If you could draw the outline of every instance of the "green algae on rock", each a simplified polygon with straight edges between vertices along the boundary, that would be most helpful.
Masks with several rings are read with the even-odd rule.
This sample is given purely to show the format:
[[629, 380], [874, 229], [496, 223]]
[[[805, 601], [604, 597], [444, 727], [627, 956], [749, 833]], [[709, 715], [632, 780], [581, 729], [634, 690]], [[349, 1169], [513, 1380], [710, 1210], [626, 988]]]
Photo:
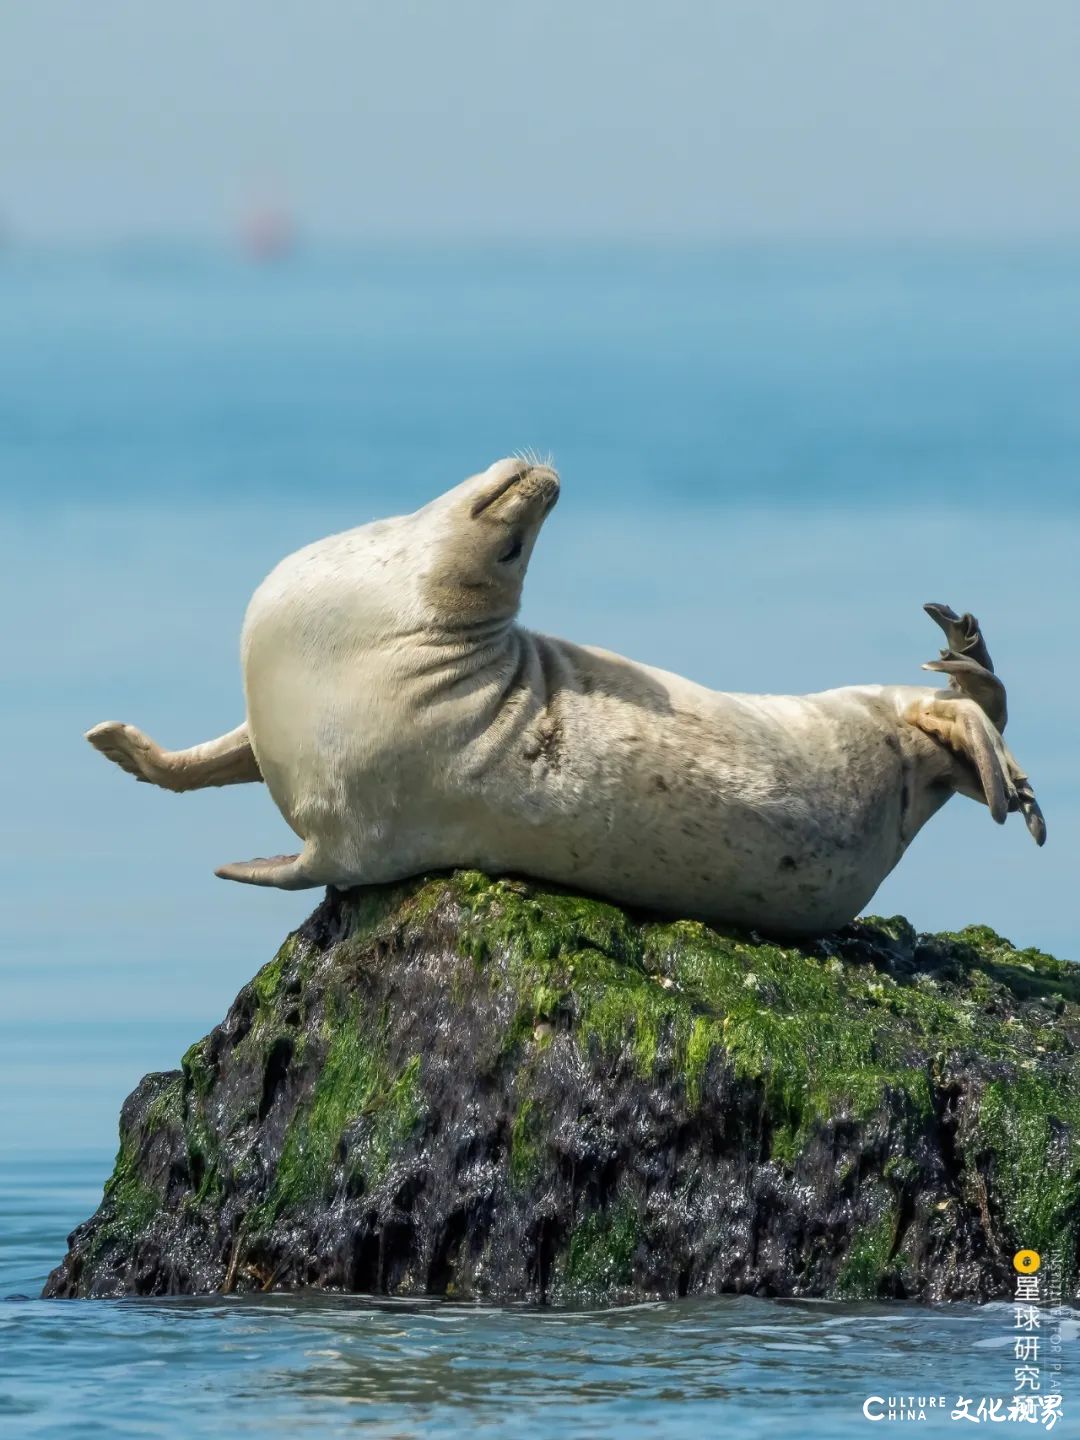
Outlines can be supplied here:
[[328, 897], [238, 996], [224, 1022], [185, 1054], [180, 1070], [146, 1078], [122, 1108], [120, 1153], [97, 1214], [78, 1228], [44, 1292], [54, 1296], [230, 1292], [313, 1286], [351, 1291], [563, 1300], [613, 1300], [730, 1291], [783, 1295], [983, 1300], [1012, 1294], [1011, 1255], [1022, 1247], [1053, 1255], [1067, 1287], [1077, 1274], [1080, 1223], [1080, 969], [976, 927], [955, 934], [918, 936], [904, 919], [861, 921], [824, 940], [797, 948], [682, 921], [663, 923], [546, 886], [464, 872]]

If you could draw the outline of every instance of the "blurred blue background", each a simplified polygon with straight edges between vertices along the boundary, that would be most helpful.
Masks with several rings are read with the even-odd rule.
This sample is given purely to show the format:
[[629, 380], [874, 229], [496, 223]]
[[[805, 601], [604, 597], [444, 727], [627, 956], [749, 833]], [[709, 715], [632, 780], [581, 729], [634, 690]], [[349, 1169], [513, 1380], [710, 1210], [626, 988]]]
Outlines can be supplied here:
[[553, 453], [565, 492], [532, 563], [523, 620], [733, 689], [796, 691], [860, 681], [916, 681], [938, 638], [920, 604], [934, 598], [979, 614], [1010, 693], [1010, 743], [1033, 776], [1049, 820], [1050, 843], [1038, 853], [1017, 818], [998, 832], [984, 810], [958, 798], [928, 829], [873, 904], [931, 929], [979, 920], [1067, 956], [1080, 953], [1072, 880], [1080, 829], [1072, 661], [1080, 513], [1080, 197], [1072, 65], [1080, 13], [1066, 6], [985, 6], [879, 12], [837, 2], [772, 15], [757, 6], [569, 7], [283, 5], [155, 9], [47, 1], [4, 16], [1, 55], [0, 472], [4, 558], [2, 969], [0, 1147], [111, 1143], [118, 1102], [146, 1067], [172, 1065], [315, 899], [227, 886], [211, 875], [219, 862], [289, 847], [290, 833], [257, 787], [176, 797], [136, 785], [94, 756], [80, 736], [98, 719], [130, 719], [170, 746], [215, 736], [243, 718], [236, 648], [246, 598], [279, 556], [325, 533], [414, 506], [515, 448]]

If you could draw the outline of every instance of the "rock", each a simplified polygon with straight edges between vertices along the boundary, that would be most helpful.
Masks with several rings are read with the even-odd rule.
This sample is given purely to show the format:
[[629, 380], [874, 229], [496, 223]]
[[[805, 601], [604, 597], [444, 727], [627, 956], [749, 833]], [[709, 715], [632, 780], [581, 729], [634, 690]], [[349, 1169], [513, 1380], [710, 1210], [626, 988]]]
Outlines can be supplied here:
[[222, 1024], [185, 1054], [180, 1070], [147, 1076], [122, 1108], [118, 1160], [98, 1212], [74, 1232], [45, 1296], [150, 1295], [301, 1288], [516, 1299], [625, 1299], [732, 1291], [777, 1295], [983, 1300], [1014, 1294], [1013, 1252], [1028, 1247], [1053, 1256], [1066, 1291], [1076, 1273], [1080, 1224], [1080, 969], [1034, 950], [1018, 951], [987, 928], [918, 937], [905, 920], [867, 920], [800, 948], [713, 931], [696, 922], [662, 923], [544, 886], [461, 873], [328, 897], [239, 995]]

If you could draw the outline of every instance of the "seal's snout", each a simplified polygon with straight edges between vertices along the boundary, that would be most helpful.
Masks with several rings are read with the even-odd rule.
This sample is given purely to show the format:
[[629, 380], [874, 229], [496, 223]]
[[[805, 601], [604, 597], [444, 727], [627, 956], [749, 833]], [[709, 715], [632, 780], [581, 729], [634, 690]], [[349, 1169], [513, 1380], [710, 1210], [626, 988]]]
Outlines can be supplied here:
[[557, 502], [560, 492], [560, 480], [558, 474], [552, 467], [545, 465], [532, 466], [521, 483], [523, 494], [539, 502], [547, 511]]
[[559, 496], [560, 484], [557, 472], [549, 465], [514, 457], [497, 463], [485, 473], [483, 486], [473, 500], [470, 513], [475, 518], [486, 512], [518, 511], [535, 510], [542, 514], [552, 507]]

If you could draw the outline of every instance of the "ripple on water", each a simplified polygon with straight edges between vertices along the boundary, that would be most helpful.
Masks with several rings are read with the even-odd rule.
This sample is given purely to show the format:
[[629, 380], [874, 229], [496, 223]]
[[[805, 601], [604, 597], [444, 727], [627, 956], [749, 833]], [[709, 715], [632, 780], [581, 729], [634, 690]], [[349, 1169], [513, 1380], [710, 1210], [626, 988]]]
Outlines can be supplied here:
[[[867, 1393], [1007, 1394], [1012, 1387], [1008, 1306], [924, 1308], [731, 1297], [637, 1304], [615, 1310], [506, 1307], [311, 1294], [81, 1302], [0, 1301], [0, 1415], [19, 1437], [125, 1436], [136, 1417], [146, 1417], [145, 1434], [219, 1440], [225, 1416], [234, 1435], [302, 1434], [318, 1439], [347, 1433], [362, 1416], [365, 1433], [375, 1436], [478, 1434], [538, 1437], [550, 1434], [697, 1437], [737, 1424], [739, 1436], [764, 1437], [790, 1432], [793, 1415], [809, 1440], [865, 1435], [861, 1404]], [[61, 1163], [26, 1157], [5, 1165], [0, 1181], [0, 1293], [36, 1295], [69, 1230], [95, 1206], [111, 1157], [96, 1155]], [[953, 1433], [947, 1424], [919, 1426], [920, 1436]], [[1065, 1320], [1067, 1339], [1076, 1340], [1077, 1316]]]

